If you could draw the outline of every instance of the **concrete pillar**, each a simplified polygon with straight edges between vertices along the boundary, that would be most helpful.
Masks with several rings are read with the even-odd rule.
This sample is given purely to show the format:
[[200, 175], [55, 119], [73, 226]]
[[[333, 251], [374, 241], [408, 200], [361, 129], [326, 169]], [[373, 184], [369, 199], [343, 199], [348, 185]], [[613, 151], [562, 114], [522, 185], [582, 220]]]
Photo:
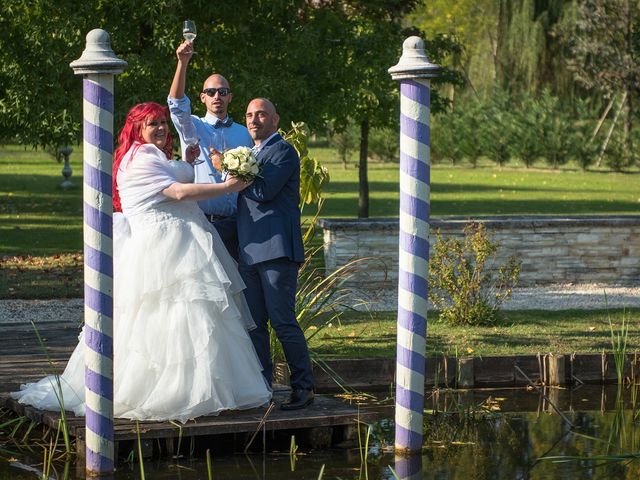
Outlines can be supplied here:
[[430, 117], [430, 78], [437, 76], [439, 67], [429, 62], [424, 50], [424, 42], [417, 36], [407, 38], [403, 44], [403, 52], [398, 64], [388, 70], [394, 80], [400, 80], [400, 214], [397, 343], [396, 378], [395, 448], [397, 452], [411, 453], [421, 451], [423, 436], [423, 418], [426, 332], [427, 324], [428, 292], [430, 159]]
[[106, 30], [94, 29], [87, 34], [85, 49], [80, 58], [69, 64], [76, 75], [83, 75], [83, 159], [84, 241], [85, 319], [84, 336], [86, 344], [85, 364], [86, 438], [86, 472], [88, 476], [109, 475], [114, 471], [113, 396], [113, 320], [112, 169], [113, 151], [114, 75], [123, 71], [127, 64], [116, 57], [110, 46], [110, 39]]

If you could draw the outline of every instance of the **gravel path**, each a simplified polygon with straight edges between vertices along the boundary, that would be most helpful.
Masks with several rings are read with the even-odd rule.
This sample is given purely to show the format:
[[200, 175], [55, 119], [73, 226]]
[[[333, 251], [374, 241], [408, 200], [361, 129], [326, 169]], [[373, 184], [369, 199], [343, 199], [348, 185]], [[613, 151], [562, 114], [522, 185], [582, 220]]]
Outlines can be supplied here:
[[[558, 285], [542, 287], [516, 289], [504, 308], [512, 310], [527, 309], [555, 310], [572, 309], [604, 309], [607, 305], [611, 308], [629, 307], [640, 308], [640, 287], [628, 287], [588, 284], [582, 285]], [[83, 317], [83, 299], [64, 299], [62, 300], [0, 300], [0, 323], [58, 322], [62, 321], [81, 322]], [[396, 309], [397, 299], [395, 292], [388, 292], [374, 297], [364, 294], [360, 297], [368, 300], [370, 310], [383, 311], [392, 311]], [[605, 303], [605, 291], [607, 299]]]
[[[586, 310], [597, 309], [616, 308], [640, 308], [640, 287], [630, 287], [590, 284], [572, 285], [555, 285], [543, 287], [521, 288], [514, 289], [512, 296], [502, 307], [506, 310], [521, 310], [530, 309], [549, 310], [582, 309]], [[370, 309], [376, 311], [391, 311], [397, 308], [397, 296], [395, 292], [387, 291], [377, 295], [362, 293], [361, 298], [366, 300]]]

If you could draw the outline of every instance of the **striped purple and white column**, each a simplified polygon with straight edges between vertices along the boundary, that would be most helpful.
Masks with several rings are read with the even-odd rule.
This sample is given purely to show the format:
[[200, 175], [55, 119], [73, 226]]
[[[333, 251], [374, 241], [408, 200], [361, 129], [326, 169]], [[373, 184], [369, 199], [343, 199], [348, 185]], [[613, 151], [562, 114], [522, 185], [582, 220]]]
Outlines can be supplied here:
[[90, 475], [101, 475], [113, 473], [114, 467], [113, 386], [113, 298], [112, 167], [113, 153], [114, 75], [123, 71], [127, 63], [116, 58], [110, 46], [109, 34], [103, 30], [95, 29], [87, 34], [85, 50], [80, 58], [70, 64], [76, 74], [83, 74], [83, 163], [84, 183], [83, 188], [84, 230], [84, 320], [85, 356], [86, 448], [86, 472]]
[[415, 455], [404, 455], [400, 454], [395, 456], [394, 462], [396, 477], [400, 480], [423, 480], [422, 460], [422, 456], [417, 454]]
[[418, 37], [410, 37], [403, 43], [403, 53], [398, 64], [390, 68], [389, 72], [394, 80], [400, 80], [401, 105], [400, 128], [400, 211], [398, 305], [396, 374], [395, 451], [403, 454], [421, 451], [423, 434], [424, 383], [428, 298], [429, 221], [430, 207], [429, 201], [430, 187], [430, 132], [429, 128], [430, 106], [430, 78], [436, 77], [440, 67], [429, 62], [424, 52], [424, 42]]

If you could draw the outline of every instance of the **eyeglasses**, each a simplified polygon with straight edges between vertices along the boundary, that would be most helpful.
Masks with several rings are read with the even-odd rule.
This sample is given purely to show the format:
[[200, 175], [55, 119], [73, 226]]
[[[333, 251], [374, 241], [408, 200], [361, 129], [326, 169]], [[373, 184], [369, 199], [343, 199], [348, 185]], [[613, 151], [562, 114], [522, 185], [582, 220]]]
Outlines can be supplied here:
[[230, 88], [224, 87], [216, 88], [212, 87], [210, 88], [205, 88], [202, 93], [205, 93], [207, 96], [212, 97], [216, 95], [217, 92], [221, 97], [224, 97], [231, 93]]

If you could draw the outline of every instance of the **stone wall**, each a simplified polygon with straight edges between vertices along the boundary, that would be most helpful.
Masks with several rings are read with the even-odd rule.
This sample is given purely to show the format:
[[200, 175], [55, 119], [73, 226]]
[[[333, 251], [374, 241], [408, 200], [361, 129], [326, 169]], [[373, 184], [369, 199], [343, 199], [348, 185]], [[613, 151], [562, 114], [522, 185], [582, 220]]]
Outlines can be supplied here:
[[[511, 254], [516, 253], [522, 262], [522, 267], [519, 286], [529, 286], [568, 283], [578, 284], [593, 283], [616, 285], [638, 285], [640, 281], [640, 216], [577, 216], [567, 217], [545, 216], [524, 216], [520, 217], [476, 217], [472, 220], [484, 222], [493, 240], [500, 244], [498, 262], [502, 263]], [[351, 285], [372, 288], [386, 287], [395, 288], [398, 269], [398, 219], [364, 219], [360, 220], [320, 219], [320, 225], [324, 232], [324, 255], [326, 267], [330, 272], [356, 258], [362, 259], [358, 271], [351, 279]], [[431, 246], [435, 238], [434, 229], [440, 229], [443, 236], [461, 236], [463, 227], [471, 219], [458, 217], [431, 218]]]

